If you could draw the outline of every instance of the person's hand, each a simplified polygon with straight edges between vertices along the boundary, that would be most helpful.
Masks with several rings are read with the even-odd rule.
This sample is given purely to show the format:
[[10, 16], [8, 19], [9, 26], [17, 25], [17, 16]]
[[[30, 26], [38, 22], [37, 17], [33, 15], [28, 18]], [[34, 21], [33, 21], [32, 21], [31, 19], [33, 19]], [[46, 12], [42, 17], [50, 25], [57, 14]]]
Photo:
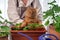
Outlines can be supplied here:
[[49, 29], [49, 33], [52, 34], [56, 35], [59, 39], [60, 40], [60, 33], [56, 32], [54, 26], [50, 25]]

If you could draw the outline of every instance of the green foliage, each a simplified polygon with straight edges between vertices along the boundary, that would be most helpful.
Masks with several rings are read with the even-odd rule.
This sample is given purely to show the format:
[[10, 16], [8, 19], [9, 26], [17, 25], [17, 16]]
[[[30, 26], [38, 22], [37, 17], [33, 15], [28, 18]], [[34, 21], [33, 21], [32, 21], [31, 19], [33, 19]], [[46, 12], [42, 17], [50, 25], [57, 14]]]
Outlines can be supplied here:
[[1, 19], [5, 19], [1, 16], [0, 17]]
[[2, 13], [0, 9], [0, 15]]
[[10, 22], [6, 19], [3, 21], [10, 24], [14, 24], [11, 22]]
[[12, 28], [12, 30], [19, 30], [21, 29], [17, 27], [13, 27], [15, 28]]
[[54, 13], [52, 9], [49, 10], [45, 11], [47, 12], [43, 12], [45, 13], [44, 18], [45, 19], [49, 16], [53, 16], [53, 12]]
[[13, 29], [14, 30], [21, 30], [21, 28], [19, 28], [22, 23], [17, 23]]
[[[6, 23], [13, 24], [5, 19], [0, 15], [0, 19], [5, 20], [3, 22], [0, 20], [0, 37], [3, 37], [8, 35], [9, 33], [10, 35], [10, 28], [6, 25], [8, 24], [4, 25], [2, 24]], [[0, 9], [0, 14], [2, 14], [1, 10]]]
[[18, 26], [17, 27], [21, 25], [23, 23], [19, 23], [14, 26]]
[[59, 6], [54, 4], [55, 2], [55, 0], [52, 2], [47, 4], [51, 5], [49, 11], [48, 9], [45, 13], [44, 11], [45, 15], [44, 16], [45, 20], [48, 16], [54, 16], [54, 13], [59, 13], [60, 11], [60, 7]]
[[55, 29], [57, 32], [60, 32], [60, 22], [56, 22], [58, 23], [54, 23]]
[[32, 23], [30, 24], [26, 26], [24, 26], [26, 27], [22, 29], [25, 30], [34, 30], [38, 27], [40, 27], [40, 28], [44, 26], [42, 24]]
[[0, 24], [4, 22], [0, 21]]
[[0, 32], [0, 37], [4, 37], [8, 35], [6, 34], [9, 32]]
[[45, 24], [46, 26], [49, 25], [49, 20], [47, 20]]
[[42, 24], [32, 23], [28, 25], [23, 28], [19, 28], [19, 27], [22, 23], [18, 24], [15, 25], [17, 26], [12, 29], [14, 30], [34, 30], [38, 27], [42, 28], [44, 26]]
[[7, 26], [0, 26], [0, 32], [10, 32], [10, 28]]
[[22, 29], [24, 30], [29, 30], [31, 29], [27, 26]]
[[[0, 16], [0, 18], [3, 19], [4, 19], [1, 15]], [[3, 14], [2, 13], [0, 9], [0, 14]]]
[[60, 24], [60, 16], [56, 16], [55, 18], [56, 22], [59, 22]]
[[[60, 15], [55, 16], [55, 14], [60, 12], [60, 8], [57, 4], [53, 4], [57, 2], [55, 0], [50, 3], [47, 3], [50, 5], [50, 9], [44, 12], [45, 13], [44, 18], [45, 19], [50, 16], [52, 16], [54, 26], [55, 26], [56, 31], [60, 32], [60, 28], [59, 30], [60, 26]], [[48, 19], [47, 22], [44, 24], [46, 25], [50, 24], [49, 23]]]
[[3, 37], [8, 35], [9, 33], [10, 35], [10, 28], [7, 26], [0, 26], [0, 37]]
[[[13, 23], [11, 22], [10, 22], [6, 19], [4, 19], [0, 14], [0, 17], [0, 18], [4, 20], [4, 22], [2, 22], [0, 19], [0, 24], [4, 23], [5, 22], [11, 24]], [[0, 9], [0, 13], [1, 15], [2, 14], [1, 10]]]

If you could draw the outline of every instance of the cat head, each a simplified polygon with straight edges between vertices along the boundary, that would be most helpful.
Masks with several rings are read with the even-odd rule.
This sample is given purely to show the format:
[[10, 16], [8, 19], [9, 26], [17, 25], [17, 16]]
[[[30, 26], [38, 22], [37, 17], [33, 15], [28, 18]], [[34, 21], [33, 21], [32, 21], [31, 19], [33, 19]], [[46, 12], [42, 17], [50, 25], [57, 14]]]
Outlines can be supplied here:
[[25, 17], [34, 18], [37, 16], [37, 12], [35, 8], [31, 7], [28, 7], [26, 11], [25, 12]]

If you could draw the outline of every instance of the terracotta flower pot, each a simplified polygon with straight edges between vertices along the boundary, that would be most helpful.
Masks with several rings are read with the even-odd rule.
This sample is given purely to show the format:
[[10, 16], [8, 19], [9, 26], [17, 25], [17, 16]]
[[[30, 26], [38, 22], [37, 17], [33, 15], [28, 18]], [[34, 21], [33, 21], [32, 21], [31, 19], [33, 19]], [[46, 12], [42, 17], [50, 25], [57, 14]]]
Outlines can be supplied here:
[[33, 39], [34, 40], [38, 40], [38, 37], [43, 34], [45, 34], [46, 30], [41, 28], [40, 30], [28, 30], [22, 31], [24, 30], [17, 30], [19, 31], [15, 30], [11, 30], [12, 38], [14, 40], [30, 40], [24, 36], [23, 36], [20, 34], [17, 33], [20, 32], [27, 35]]
[[7, 35], [6, 37], [0, 37], [0, 40], [8, 40], [8, 39]]

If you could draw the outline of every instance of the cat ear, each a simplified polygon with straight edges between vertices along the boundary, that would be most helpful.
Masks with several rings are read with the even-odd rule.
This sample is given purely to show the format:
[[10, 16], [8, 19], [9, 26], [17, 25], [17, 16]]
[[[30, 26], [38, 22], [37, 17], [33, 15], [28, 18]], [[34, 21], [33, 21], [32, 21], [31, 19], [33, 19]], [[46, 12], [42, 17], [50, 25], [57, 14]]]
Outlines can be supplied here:
[[34, 8], [36, 10], [39, 8]]
[[30, 10], [31, 8], [32, 7], [27, 7], [27, 10]]
[[30, 6], [29, 6], [26, 8], [31, 9], [38, 9]]
[[37, 12], [37, 8], [34, 8], [34, 11]]
[[37, 13], [37, 9], [39, 8], [34, 8], [36, 11]]

